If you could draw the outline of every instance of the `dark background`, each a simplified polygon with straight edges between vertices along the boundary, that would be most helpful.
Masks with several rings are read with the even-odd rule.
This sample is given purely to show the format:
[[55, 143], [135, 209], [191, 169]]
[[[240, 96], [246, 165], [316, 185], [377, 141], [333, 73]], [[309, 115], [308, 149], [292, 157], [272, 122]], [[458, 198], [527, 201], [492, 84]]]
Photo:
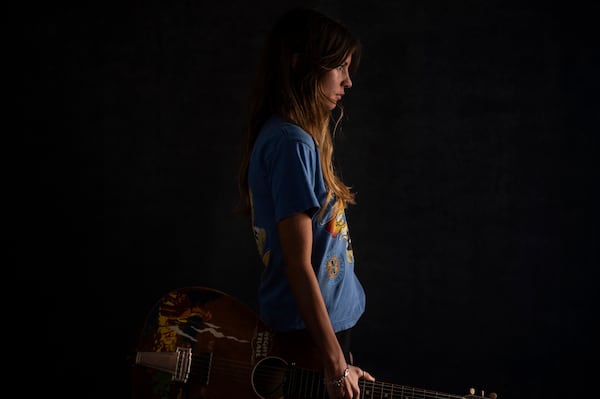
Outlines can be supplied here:
[[[7, 76], [8, 83], [17, 83], [18, 129], [25, 154], [5, 171], [15, 178], [15, 206], [5, 210], [18, 220], [10, 235], [19, 253], [9, 269], [16, 273], [18, 293], [6, 307], [20, 317], [8, 346], [19, 354], [20, 390], [83, 398], [129, 397], [127, 354], [134, 352], [138, 331], [148, 309], [166, 292], [184, 286], [207, 286], [228, 292], [255, 309], [255, 294], [260, 268], [248, 223], [231, 213], [237, 201], [236, 177], [243, 110], [259, 48], [273, 20], [292, 5], [311, 5], [346, 23], [364, 42], [364, 58], [345, 103], [348, 114], [337, 140], [336, 163], [346, 182], [356, 189], [358, 203], [348, 213], [357, 266], [368, 296], [367, 310], [354, 334], [354, 354], [358, 364], [383, 381], [463, 395], [472, 386], [507, 398], [569, 398], [591, 393], [597, 360], [598, 174], [594, 169], [598, 144], [598, 44], [593, 34], [598, 8], [566, 1], [562, 4], [491, 1], [328, 1], [302, 2], [189, 1], [20, 6], [7, 16], [15, 25], [7, 39], [16, 44], [11, 62], [19, 74]], [[23, 354], [23, 345], [35, 352], [33, 359]]]

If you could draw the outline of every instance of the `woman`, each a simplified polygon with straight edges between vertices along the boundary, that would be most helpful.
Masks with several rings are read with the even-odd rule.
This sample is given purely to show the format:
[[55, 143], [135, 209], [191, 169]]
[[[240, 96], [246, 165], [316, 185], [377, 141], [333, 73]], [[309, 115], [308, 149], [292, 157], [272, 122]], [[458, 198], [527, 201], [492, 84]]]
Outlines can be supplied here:
[[343, 25], [312, 9], [295, 9], [285, 14], [275, 25], [268, 37], [250, 104], [247, 129], [248, 136], [240, 172], [240, 188], [244, 212], [251, 218], [259, 254], [265, 266], [259, 289], [259, 316], [276, 332], [307, 330], [322, 355], [324, 379], [330, 398], [359, 398], [359, 378], [374, 381], [373, 376], [352, 364], [349, 348], [350, 329], [356, 325], [365, 308], [365, 293], [354, 271], [354, 259], [345, 214], [346, 205], [355, 203], [354, 194], [335, 173], [333, 166], [333, 136], [343, 115], [341, 100], [352, 85], [350, 73], [357, 67], [361, 44]]

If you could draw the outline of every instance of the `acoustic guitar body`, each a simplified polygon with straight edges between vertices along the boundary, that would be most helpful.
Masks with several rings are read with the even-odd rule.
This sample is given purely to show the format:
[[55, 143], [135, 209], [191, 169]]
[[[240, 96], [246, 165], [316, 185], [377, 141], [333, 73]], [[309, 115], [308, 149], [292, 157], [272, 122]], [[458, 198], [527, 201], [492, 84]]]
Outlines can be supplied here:
[[233, 297], [218, 290], [202, 287], [189, 287], [175, 290], [161, 297], [148, 314], [140, 335], [137, 349], [136, 364], [133, 370], [133, 399], [245, 399], [291, 397], [285, 396], [283, 391], [289, 366], [320, 368], [316, 349], [306, 334], [294, 333], [276, 335], [262, 323], [251, 309]]

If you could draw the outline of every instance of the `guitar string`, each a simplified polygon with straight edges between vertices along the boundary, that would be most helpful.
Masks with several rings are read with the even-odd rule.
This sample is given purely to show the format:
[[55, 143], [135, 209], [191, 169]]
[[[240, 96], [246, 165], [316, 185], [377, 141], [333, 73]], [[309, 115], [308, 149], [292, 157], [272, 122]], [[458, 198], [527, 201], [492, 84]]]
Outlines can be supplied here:
[[[244, 382], [248, 381], [252, 370], [256, 367], [251, 365], [247, 362], [238, 360], [218, 358], [214, 359], [207, 353], [192, 355], [189, 373], [194, 376], [203, 376], [210, 380], [211, 373], [221, 373], [231, 380]], [[424, 398], [455, 399], [460, 399], [465, 397], [419, 388], [408, 387], [382, 382], [361, 381], [366, 392], [385, 398], [396, 398], [395, 391], [400, 391], [399, 398], [420, 399]], [[292, 383], [304, 390], [314, 391], [322, 386], [320, 378], [314, 379], [320, 374], [315, 370], [299, 368], [293, 368], [294, 372]], [[268, 380], [278, 378], [284, 382], [290, 368], [286, 365], [272, 366], [263, 362], [254, 372], [255, 377]], [[162, 371], [169, 372], [168, 368], [157, 368]], [[475, 395], [470, 398], [477, 398]], [[300, 377], [295, 378], [296, 374]], [[311, 388], [306, 385], [310, 384]]]
[[[362, 381], [363, 389], [380, 397], [385, 398], [389, 397], [393, 398], [396, 397], [394, 390], [398, 392], [399, 398], [405, 397], [417, 399], [424, 398], [432, 398], [449, 399], [454, 398], [461, 399], [463, 396], [448, 394], [431, 390], [402, 386], [383, 382], [378, 382]], [[242, 374], [236, 373], [235, 377], [242, 377], [246, 380], [252, 367], [243, 362], [227, 360], [222, 360], [215, 363], [215, 367], [211, 371], [223, 372], [231, 377], [233, 371], [241, 372]], [[264, 365], [262, 365], [255, 374], [260, 377], [264, 377], [268, 379], [280, 376], [286, 372], [287, 368]], [[315, 371], [302, 370], [302, 372], [315, 374]], [[393, 396], [385, 396], [386, 392]], [[319, 385], [322, 385], [319, 378]]]
[[[460, 399], [465, 397], [457, 395], [419, 388], [403, 386], [386, 382], [370, 381], [361, 380], [360, 384], [362, 388], [361, 397], [368, 395], [372, 397], [388, 398], [392, 399], [397, 398], [422, 399]], [[190, 374], [197, 375], [205, 375], [209, 372], [221, 372], [229, 378], [241, 381], [247, 381], [250, 374], [254, 367], [246, 362], [229, 359], [218, 359], [213, 362], [209, 370], [207, 372], [207, 360], [193, 357]], [[254, 373], [258, 377], [271, 380], [277, 377], [281, 377], [287, 373], [288, 367], [276, 366], [271, 366], [263, 363]], [[295, 369], [302, 374], [313, 374], [313, 381], [308, 381], [304, 384], [311, 384], [313, 391], [323, 386], [320, 378], [314, 379], [314, 375], [320, 375], [318, 371], [305, 369]], [[204, 371], [199, 372], [199, 369]]]

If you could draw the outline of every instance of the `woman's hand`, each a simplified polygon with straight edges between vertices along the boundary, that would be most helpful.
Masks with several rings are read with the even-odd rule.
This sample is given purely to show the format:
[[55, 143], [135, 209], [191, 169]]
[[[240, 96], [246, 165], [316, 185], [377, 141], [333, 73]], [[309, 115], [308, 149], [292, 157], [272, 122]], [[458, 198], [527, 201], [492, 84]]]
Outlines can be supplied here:
[[329, 398], [334, 399], [344, 398], [345, 399], [356, 399], [360, 398], [360, 393], [359, 380], [363, 379], [367, 381], [375, 381], [375, 379], [372, 375], [361, 368], [356, 366], [348, 365], [347, 367], [348, 373], [345, 369], [335, 374], [332, 372], [325, 371], [325, 382]]

